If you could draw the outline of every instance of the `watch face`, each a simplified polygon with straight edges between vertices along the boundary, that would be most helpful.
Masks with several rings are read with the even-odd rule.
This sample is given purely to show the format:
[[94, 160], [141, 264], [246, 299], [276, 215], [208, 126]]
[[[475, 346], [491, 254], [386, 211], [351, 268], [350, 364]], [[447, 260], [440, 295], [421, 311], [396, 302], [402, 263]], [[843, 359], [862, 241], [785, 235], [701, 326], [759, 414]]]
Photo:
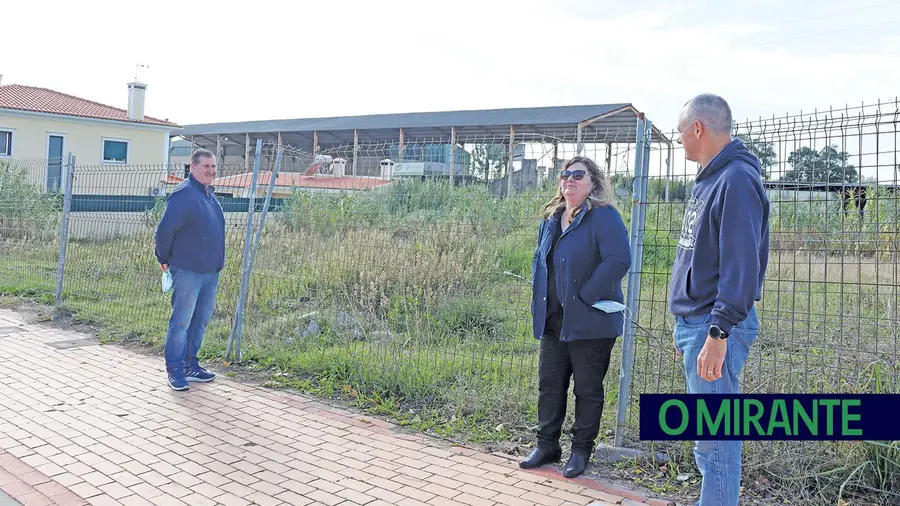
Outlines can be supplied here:
[[715, 338], [717, 339], [722, 337], [723, 336], [723, 332], [722, 331], [719, 327], [715, 326], [711, 326], [709, 332], [711, 337]]

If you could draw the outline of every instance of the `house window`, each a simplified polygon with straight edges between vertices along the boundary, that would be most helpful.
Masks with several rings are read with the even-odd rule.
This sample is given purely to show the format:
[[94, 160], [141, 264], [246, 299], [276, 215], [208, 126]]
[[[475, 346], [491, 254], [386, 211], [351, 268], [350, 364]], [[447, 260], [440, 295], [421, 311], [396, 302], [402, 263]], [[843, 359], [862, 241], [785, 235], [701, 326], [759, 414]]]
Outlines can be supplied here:
[[108, 163], [127, 163], [128, 157], [128, 151], [129, 145], [128, 141], [113, 139], [103, 139], [103, 162]]
[[12, 138], [13, 132], [9, 130], [0, 130], [0, 156], [12, 156]]
[[175, 146], [170, 149], [170, 157], [180, 157], [184, 156], [187, 157], [191, 156], [192, 152], [190, 146]]

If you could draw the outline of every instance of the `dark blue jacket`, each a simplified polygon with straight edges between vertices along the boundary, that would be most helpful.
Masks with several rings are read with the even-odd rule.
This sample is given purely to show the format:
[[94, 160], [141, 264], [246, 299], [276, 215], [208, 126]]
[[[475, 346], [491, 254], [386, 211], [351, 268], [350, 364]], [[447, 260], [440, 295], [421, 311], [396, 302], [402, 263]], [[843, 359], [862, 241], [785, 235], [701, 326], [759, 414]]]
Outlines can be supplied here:
[[624, 313], [606, 313], [591, 306], [601, 300], [611, 300], [624, 303], [622, 282], [631, 265], [631, 251], [628, 234], [620, 213], [611, 205], [578, 214], [572, 224], [561, 234], [560, 212], [542, 221], [539, 230], [538, 246], [533, 259], [532, 272], [533, 285], [532, 308], [534, 337], [540, 339], [544, 333], [548, 310], [548, 256], [552, 247], [556, 243], [552, 258], [556, 292], [563, 309], [563, 318], [560, 335], [560, 341], [605, 338], [615, 338], [622, 335], [624, 324]]
[[225, 223], [223, 210], [211, 187], [207, 188], [190, 174], [189, 177], [180, 183], [167, 198], [167, 207], [156, 229], [155, 236], [155, 255], [160, 264], [166, 263], [172, 268], [201, 273], [209, 273], [221, 271], [225, 261]]
[[670, 283], [669, 308], [673, 314], [682, 316], [711, 314], [711, 321], [727, 332], [747, 317], [754, 303], [760, 299], [768, 261], [769, 239], [769, 203], [762, 180], [759, 159], [736, 137], [698, 173], [684, 217]]

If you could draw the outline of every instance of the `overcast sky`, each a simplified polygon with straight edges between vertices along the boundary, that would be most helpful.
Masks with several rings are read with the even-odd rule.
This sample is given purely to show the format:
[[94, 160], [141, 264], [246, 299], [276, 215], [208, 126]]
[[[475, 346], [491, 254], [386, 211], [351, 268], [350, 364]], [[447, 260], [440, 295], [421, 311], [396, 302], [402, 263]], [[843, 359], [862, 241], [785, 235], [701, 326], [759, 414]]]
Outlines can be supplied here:
[[450, 3], [406, 0], [319, 2], [290, 2], [251, 2], [193, 1], [156, 3], [99, 1], [5, 2], [3, 38], [8, 44], [0, 57], [2, 82], [41, 86], [125, 108], [127, 97], [126, 83], [135, 77], [135, 63], [150, 65], [138, 75], [148, 85], [147, 114], [185, 124], [246, 120], [465, 109], [631, 102], [664, 130], [673, 128], [682, 103], [697, 92], [710, 91], [724, 95], [731, 103], [737, 120], [894, 98], [900, 89], [900, 2], [865, 0], [853, 6], [845, 0], [788, 1], [685, 0], [680, 2], [575, 0], [458, 0]]

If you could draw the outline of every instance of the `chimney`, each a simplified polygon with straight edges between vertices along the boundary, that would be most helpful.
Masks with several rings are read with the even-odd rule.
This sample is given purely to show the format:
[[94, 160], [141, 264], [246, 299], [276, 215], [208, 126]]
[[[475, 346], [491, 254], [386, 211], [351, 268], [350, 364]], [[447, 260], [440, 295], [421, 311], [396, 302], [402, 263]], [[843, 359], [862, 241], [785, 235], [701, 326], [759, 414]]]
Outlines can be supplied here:
[[138, 81], [134, 81], [128, 84], [129, 95], [128, 96], [128, 118], [131, 120], [142, 121], [144, 118], [145, 98], [147, 85]]
[[2, 82], [3, 74], [0, 74], [0, 85], [2, 85]]

